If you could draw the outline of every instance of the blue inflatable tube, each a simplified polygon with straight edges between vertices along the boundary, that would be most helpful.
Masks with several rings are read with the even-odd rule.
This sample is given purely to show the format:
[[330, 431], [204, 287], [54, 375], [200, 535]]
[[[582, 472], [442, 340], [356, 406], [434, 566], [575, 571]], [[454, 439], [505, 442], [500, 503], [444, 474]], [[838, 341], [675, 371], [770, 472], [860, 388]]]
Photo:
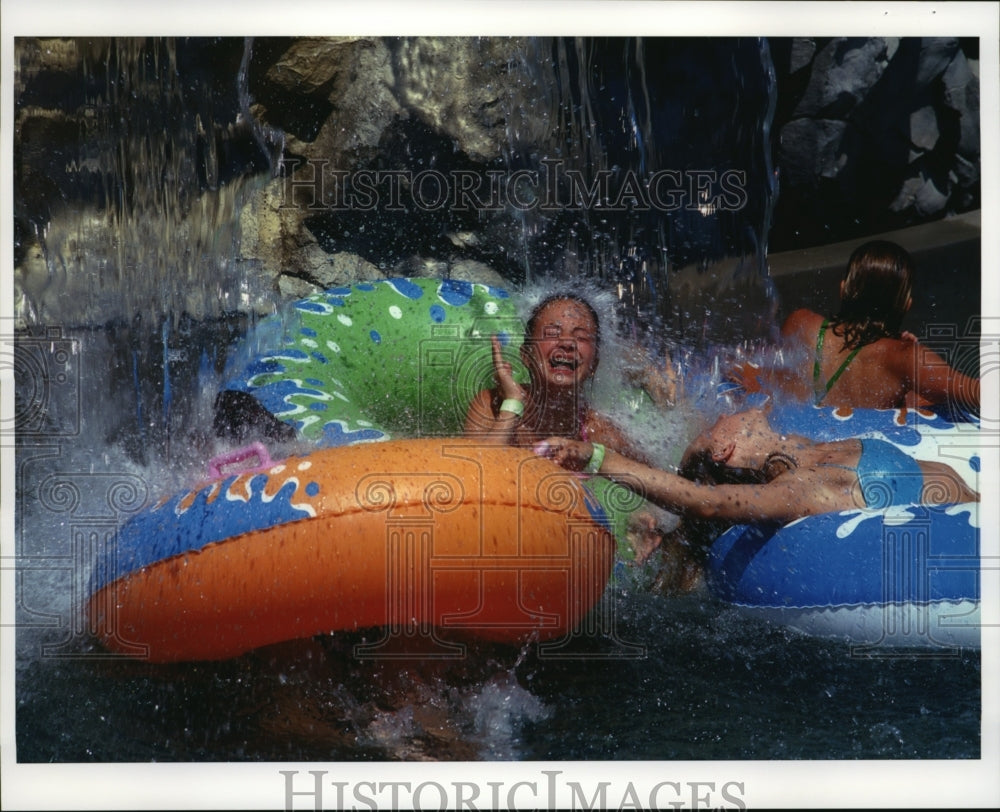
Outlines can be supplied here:
[[[850, 510], [803, 518], [782, 527], [736, 526], [726, 532], [712, 545], [706, 567], [706, 581], [712, 595], [737, 607], [742, 613], [816, 636], [839, 638], [857, 645], [926, 648], [980, 647], [980, 535], [978, 503], [936, 506], [909, 505], [878, 510]], [[946, 461], [976, 490], [979, 465], [978, 426], [971, 423], [953, 423], [932, 412], [861, 410], [849, 412], [809, 407], [775, 413], [770, 421], [777, 430], [802, 434], [819, 441], [858, 436], [879, 437], [893, 442], [916, 458]]]
[[731, 527], [711, 548], [707, 571], [709, 588], [715, 596], [736, 606], [745, 614], [816, 636], [841, 638], [852, 643], [879, 646], [950, 647], [979, 648], [980, 602], [978, 505], [972, 504], [941, 507], [912, 507], [875, 511], [849, 511], [806, 518], [777, 529], [746, 526]]

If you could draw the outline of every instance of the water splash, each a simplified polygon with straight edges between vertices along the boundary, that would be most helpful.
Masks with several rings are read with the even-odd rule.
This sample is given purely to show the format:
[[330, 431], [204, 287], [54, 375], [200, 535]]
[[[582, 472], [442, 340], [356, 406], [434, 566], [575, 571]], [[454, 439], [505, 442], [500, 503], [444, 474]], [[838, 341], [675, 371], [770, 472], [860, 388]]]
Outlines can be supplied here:
[[[771, 128], [777, 97], [774, 68], [766, 39], [735, 39], [710, 43], [667, 38], [535, 38], [525, 44], [518, 67], [536, 96], [533, 109], [549, 125], [530, 146], [523, 143], [521, 126], [511, 125], [503, 161], [508, 171], [530, 170], [538, 180], [538, 206], [511, 213], [518, 223], [522, 264], [526, 285], [585, 277], [617, 293], [626, 329], [660, 351], [667, 342], [704, 349], [712, 345], [770, 338], [774, 330], [775, 295], [767, 275], [767, 237], [777, 192], [777, 178], [771, 157]], [[739, 186], [740, 195], [724, 196], [719, 190], [728, 182]], [[521, 121], [517, 110], [507, 110], [509, 120]]]
[[[98, 41], [79, 78], [85, 96], [77, 155], [68, 156], [66, 201], [37, 235], [47, 270], [47, 281], [35, 285], [37, 319], [55, 318], [66, 327], [139, 319], [154, 332], [165, 319], [173, 324], [183, 313], [196, 318], [212, 318], [228, 311], [243, 309], [266, 293], [251, 271], [238, 264], [239, 212], [254, 189], [267, 179], [282, 146], [275, 134], [262, 128], [249, 113], [244, 70], [233, 73], [232, 88], [221, 93], [209, 79], [194, 87], [183, 84], [183, 61], [191, 58], [190, 50], [223, 46], [199, 39], [180, 47], [174, 38], [114, 38]], [[242, 45], [241, 65], [249, 58], [251, 42]], [[57, 302], [58, 312], [46, 312], [43, 301]], [[242, 110], [229, 110], [226, 98], [236, 99]], [[234, 160], [233, 151], [257, 153]]]
[[512, 760], [521, 757], [521, 735], [525, 724], [542, 722], [552, 713], [540, 699], [521, 686], [511, 672], [504, 672], [492, 678], [475, 690], [467, 701], [468, 708], [474, 715], [475, 738], [479, 741], [480, 757], [489, 760]]

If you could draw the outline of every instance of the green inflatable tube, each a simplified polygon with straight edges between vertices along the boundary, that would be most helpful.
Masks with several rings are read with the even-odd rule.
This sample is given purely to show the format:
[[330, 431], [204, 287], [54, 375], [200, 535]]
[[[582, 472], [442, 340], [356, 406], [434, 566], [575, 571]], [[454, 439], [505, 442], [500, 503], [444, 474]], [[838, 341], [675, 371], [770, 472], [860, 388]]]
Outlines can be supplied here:
[[[509, 292], [490, 285], [453, 280], [395, 278], [330, 289], [295, 302], [288, 313], [267, 318], [257, 326], [232, 364], [240, 371], [229, 376], [224, 388], [249, 393], [279, 420], [294, 427], [300, 438], [321, 447], [385, 441], [397, 437], [455, 436], [461, 434], [468, 405], [477, 392], [494, 384], [491, 337], [496, 334], [509, 353], [518, 380], [526, 381], [527, 373], [517, 356], [524, 337], [524, 324]], [[590, 480], [590, 489], [605, 512], [622, 554], [632, 552], [625, 541], [629, 516], [644, 502], [630, 491], [597, 476]]]

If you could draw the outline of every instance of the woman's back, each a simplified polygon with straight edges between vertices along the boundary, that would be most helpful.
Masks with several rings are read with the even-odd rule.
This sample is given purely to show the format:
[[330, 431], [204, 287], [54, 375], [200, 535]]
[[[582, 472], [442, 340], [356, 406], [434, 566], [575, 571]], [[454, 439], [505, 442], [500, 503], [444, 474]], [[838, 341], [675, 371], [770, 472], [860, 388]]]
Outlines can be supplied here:
[[952, 370], [943, 358], [911, 337], [883, 337], [854, 349], [847, 347], [843, 339], [827, 322], [822, 315], [803, 309], [791, 313], [782, 329], [782, 337], [788, 350], [788, 357], [798, 359], [798, 365], [784, 389], [789, 394], [824, 406], [862, 408], [892, 408], [949, 403], [973, 411], [979, 408], [979, 381]]
[[841, 337], [836, 335], [823, 316], [808, 310], [799, 310], [790, 315], [782, 329], [782, 336], [791, 358], [801, 359], [790, 387], [796, 396], [825, 406], [863, 408], [892, 408], [904, 405], [913, 383], [917, 357], [917, 343], [909, 339], [883, 338], [855, 349], [848, 348]]

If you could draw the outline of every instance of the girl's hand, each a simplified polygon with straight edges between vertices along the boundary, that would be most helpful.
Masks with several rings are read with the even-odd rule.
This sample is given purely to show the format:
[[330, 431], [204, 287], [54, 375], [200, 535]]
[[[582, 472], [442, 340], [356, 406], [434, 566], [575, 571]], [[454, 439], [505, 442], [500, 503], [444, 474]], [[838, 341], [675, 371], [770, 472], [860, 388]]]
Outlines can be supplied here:
[[515, 399], [524, 402], [527, 394], [524, 388], [514, 380], [512, 364], [503, 357], [501, 343], [495, 334], [492, 338], [492, 350], [494, 373], [496, 384], [503, 399]]
[[678, 383], [677, 376], [671, 365], [669, 352], [666, 356], [666, 362], [661, 369], [651, 364], [645, 368], [644, 375], [643, 388], [657, 406], [664, 407], [674, 406], [676, 404]]
[[542, 457], [550, 459], [563, 467], [573, 471], [582, 471], [586, 466], [594, 452], [593, 444], [589, 442], [560, 437], [552, 437], [535, 445], [533, 450], [536, 455]]
[[623, 374], [628, 382], [643, 389], [657, 406], [662, 407], [674, 406], [676, 402], [678, 383], [677, 375], [672, 365], [670, 354], [666, 352], [663, 366], [648, 362], [645, 355], [636, 347], [627, 348], [624, 360]]
[[757, 393], [763, 391], [763, 388], [760, 376], [762, 372], [761, 366], [750, 361], [747, 361], [741, 364], [737, 364], [726, 376], [726, 380], [740, 387], [747, 393]]

